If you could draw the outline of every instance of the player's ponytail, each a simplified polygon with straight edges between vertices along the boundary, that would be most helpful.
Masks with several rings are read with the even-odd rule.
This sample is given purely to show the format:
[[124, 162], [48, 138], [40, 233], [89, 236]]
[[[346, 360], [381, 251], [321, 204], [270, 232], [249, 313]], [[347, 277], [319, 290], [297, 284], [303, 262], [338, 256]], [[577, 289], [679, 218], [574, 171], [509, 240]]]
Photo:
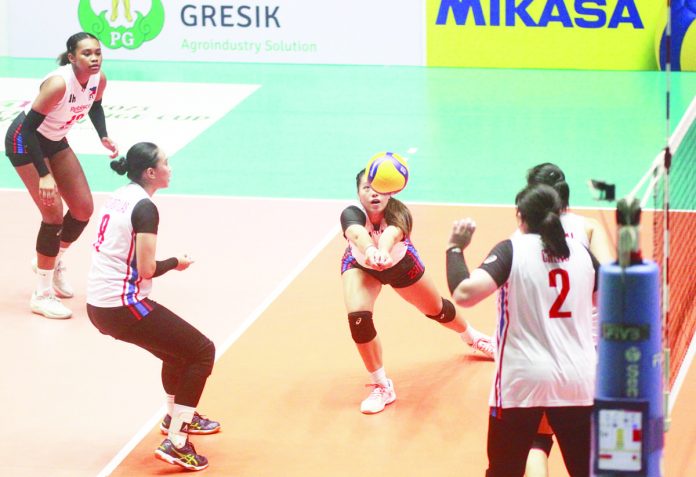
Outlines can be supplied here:
[[554, 188], [558, 194], [561, 200], [561, 209], [564, 210], [568, 208], [569, 204], [569, 187], [566, 181], [563, 171], [556, 165], [552, 163], [542, 163], [529, 170], [527, 174], [527, 181], [528, 185], [545, 184]]
[[110, 165], [112, 169], [120, 175], [127, 174], [127, 177], [132, 181], [142, 185], [142, 174], [149, 168], [155, 168], [157, 164], [159, 152], [159, 148], [154, 144], [149, 142], [140, 142], [132, 146], [128, 151], [125, 158], [123, 157], [117, 160], [111, 161]]
[[545, 184], [529, 185], [519, 192], [516, 198], [517, 208], [521, 218], [526, 225], [528, 232], [540, 235], [545, 248], [550, 255], [557, 258], [567, 258], [571, 255], [560, 219], [561, 207], [561, 200], [556, 190]]
[[57, 61], [60, 66], [66, 65], [70, 62], [68, 55], [70, 54], [74, 55], [78, 44], [81, 41], [88, 38], [99, 40], [96, 36], [90, 33], [86, 32], [79, 32], [70, 36], [66, 42], [66, 50], [58, 56]]
[[568, 258], [570, 255], [570, 251], [566, 239], [564, 230], [558, 213], [554, 212], [548, 212], [542, 221], [540, 228], [540, 233], [543, 242], [547, 250], [552, 256], [560, 258]]
[[120, 175], [122, 175], [126, 174], [128, 170], [127, 167], [127, 161], [125, 157], [121, 156], [119, 159], [111, 161], [110, 164], [111, 169], [113, 170]]
[[388, 200], [384, 215], [386, 223], [402, 230], [405, 239], [410, 236], [412, 229], [412, 216], [409, 209], [399, 200], [392, 197]]

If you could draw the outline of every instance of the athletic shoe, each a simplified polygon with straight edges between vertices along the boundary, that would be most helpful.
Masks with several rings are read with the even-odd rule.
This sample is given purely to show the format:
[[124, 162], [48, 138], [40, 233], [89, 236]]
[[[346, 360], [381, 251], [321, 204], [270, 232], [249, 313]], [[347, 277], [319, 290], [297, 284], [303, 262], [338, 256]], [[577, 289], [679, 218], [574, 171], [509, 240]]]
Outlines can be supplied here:
[[72, 315], [72, 311], [63, 305], [59, 299], [50, 290], [40, 294], [35, 291], [32, 295], [30, 302], [31, 311], [36, 314], [42, 315], [47, 318], [54, 319], [69, 319]]
[[362, 401], [360, 409], [363, 414], [373, 414], [381, 412], [388, 405], [392, 403], [397, 399], [392, 380], [387, 379], [387, 387], [379, 384], [370, 384], [365, 386], [373, 388], [370, 394], [366, 399]]
[[[469, 324], [465, 333], [460, 334], [462, 340], [466, 342], [473, 350], [482, 352], [487, 358], [494, 359], [495, 355], [495, 344], [490, 336], [484, 334], [477, 330]], [[472, 342], [468, 342], [470, 338]]]
[[53, 288], [57, 296], [61, 298], [72, 298], [74, 295], [74, 289], [68, 282], [65, 275], [66, 268], [61, 259], [57, 264], [54, 271], [53, 280]]
[[495, 347], [490, 337], [485, 336], [481, 336], [475, 338], [469, 346], [473, 349], [482, 352], [486, 357], [491, 359], [495, 359]]
[[197, 471], [202, 470], [208, 467], [208, 459], [201, 455], [197, 454], [193, 445], [188, 439], [183, 447], [177, 449], [169, 439], [165, 439], [155, 451], [155, 457], [166, 462], [183, 467], [189, 470]]
[[[66, 268], [62, 261], [62, 260], [57, 262], [54, 271], [52, 284], [55, 295], [61, 298], [72, 298], [74, 295], [74, 288], [69, 284], [65, 275]], [[38, 269], [36, 256], [32, 261], [32, 269], [36, 274]]]
[[[221, 426], [219, 422], [213, 421], [208, 419], [196, 412], [188, 429], [188, 433], [194, 435], [204, 435], [217, 433], [221, 430]], [[171, 417], [168, 413], [160, 424], [160, 429], [163, 434], [168, 434], [171, 421]]]

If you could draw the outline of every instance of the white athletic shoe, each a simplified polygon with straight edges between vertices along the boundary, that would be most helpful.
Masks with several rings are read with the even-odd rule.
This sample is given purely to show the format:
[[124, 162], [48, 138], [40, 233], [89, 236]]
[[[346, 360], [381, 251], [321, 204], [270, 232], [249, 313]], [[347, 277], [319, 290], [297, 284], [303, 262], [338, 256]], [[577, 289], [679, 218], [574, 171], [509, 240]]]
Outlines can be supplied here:
[[482, 333], [469, 325], [467, 329], [467, 332], [461, 335], [462, 339], [466, 342], [469, 340], [464, 336], [467, 335], [472, 341], [468, 344], [473, 350], [482, 352], [487, 358], [493, 359], [495, 358], [496, 346], [491, 337]]
[[472, 349], [482, 352], [486, 357], [491, 359], [495, 359], [495, 347], [490, 337], [484, 336], [475, 338], [473, 342], [470, 345]]
[[[66, 268], [62, 261], [57, 262], [56, 266], [54, 270], [52, 285], [53, 285], [53, 290], [56, 296], [62, 298], [72, 298], [74, 295], [74, 289], [67, 280], [65, 274]], [[36, 256], [32, 260], [32, 269], [36, 274], [38, 269]]]
[[366, 399], [362, 401], [360, 411], [365, 414], [373, 414], [381, 412], [388, 405], [392, 403], [397, 399], [392, 380], [388, 379], [388, 385], [386, 386], [375, 384], [365, 385], [374, 388]]
[[56, 295], [61, 298], [72, 298], [74, 295], [74, 289], [67, 280], [65, 274], [66, 268], [61, 259], [57, 264], [54, 271], [53, 280], [53, 288]]
[[30, 307], [32, 312], [36, 314], [42, 315], [47, 318], [54, 319], [69, 319], [72, 315], [72, 311], [63, 305], [59, 299], [50, 291], [40, 294], [34, 291], [30, 301]]

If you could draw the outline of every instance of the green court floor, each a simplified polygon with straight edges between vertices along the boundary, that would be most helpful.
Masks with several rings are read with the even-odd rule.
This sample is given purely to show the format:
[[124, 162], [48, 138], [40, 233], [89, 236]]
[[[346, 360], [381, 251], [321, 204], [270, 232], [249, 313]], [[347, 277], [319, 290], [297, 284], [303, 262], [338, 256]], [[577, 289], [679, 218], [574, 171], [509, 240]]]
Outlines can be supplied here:
[[[623, 72], [351, 66], [284, 65], [111, 61], [106, 60], [103, 68], [110, 80], [190, 82], [193, 97], [207, 83], [255, 83], [262, 87], [171, 158], [177, 178], [168, 193], [301, 198], [353, 199], [355, 174], [375, 152], [389, 149], [410, 156], [411, 181], [399, 198], [409, 201], [460, 203], [510, 204], [523, 182], [524, 172], [537, 162], [556, 161], [566, 172], [572, 192], [571, 203], [577, 206], [596, 206], [585, 184], [590, 177], [616, 183], [618, 196], [629, 192], [664, 145], [665, 138], [665, 89], [664, 72]], [[40, 78], [54, 67], [52, 60], [13, 59], [0, 57], [0, 77]], [[672, 127], [696, 93], [696, 73], [672, 73]], [[111, 190], [123, 181], [105, 166], [105, 157], [80, 157], [94, 191]], [[22, 186], [8, 161], [0, 161], [0, 188], [18, 188]], [[10, 92], [2, 92], [0, 100], [6, 100]]]

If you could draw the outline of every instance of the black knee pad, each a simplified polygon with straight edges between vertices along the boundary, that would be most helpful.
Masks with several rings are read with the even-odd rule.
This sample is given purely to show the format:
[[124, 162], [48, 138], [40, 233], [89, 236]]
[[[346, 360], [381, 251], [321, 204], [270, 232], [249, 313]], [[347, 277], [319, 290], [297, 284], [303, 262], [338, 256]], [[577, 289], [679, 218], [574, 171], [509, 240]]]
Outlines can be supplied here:
[[547, 456], [550, 454], [553, 444], [553, 440], [552, 435], [548, 434], [544, 434], [538, 433], [534, 438], [531, 447], [537, 449], [542, 450]]
[[37, 236], [36, 247], [36, 251], [40, 254], [50, 257], [57, 257], [60, 247], [62, 224], [49, 224], [42, 222]]
[[442, 308], [439, 314], [435, 315], [426, 315], [427, 317], [436, 321], [440, 323], [448, 323], [455, 319], [456, 311], [453, 303], [446, 299], [442, 297]]
[[203, 347], [198, 354], [198, 362], [199, 368], [202, 374], [209, 377], [212, 372], [215, 359], [215, 346], [213, 342], [207, 339], [207, 343]]
[[359, 312], [353, 312], [348, 314], [348, 318], [352, 337], [355, 342], [359, 344], [367, 343], [371, 341], [376, 337], [377, 333], [373, 323], [372, 312], [366, 311]]
[[71, 243], [77, 240], [77, 239], [81, 234], [88, 223], [88, 221], [80, 221], [76, 219], [71, 215], [69, 210], [65, 215], [63, 222], [62, 232], [60, 236], [60, 240], [67, 243]]

